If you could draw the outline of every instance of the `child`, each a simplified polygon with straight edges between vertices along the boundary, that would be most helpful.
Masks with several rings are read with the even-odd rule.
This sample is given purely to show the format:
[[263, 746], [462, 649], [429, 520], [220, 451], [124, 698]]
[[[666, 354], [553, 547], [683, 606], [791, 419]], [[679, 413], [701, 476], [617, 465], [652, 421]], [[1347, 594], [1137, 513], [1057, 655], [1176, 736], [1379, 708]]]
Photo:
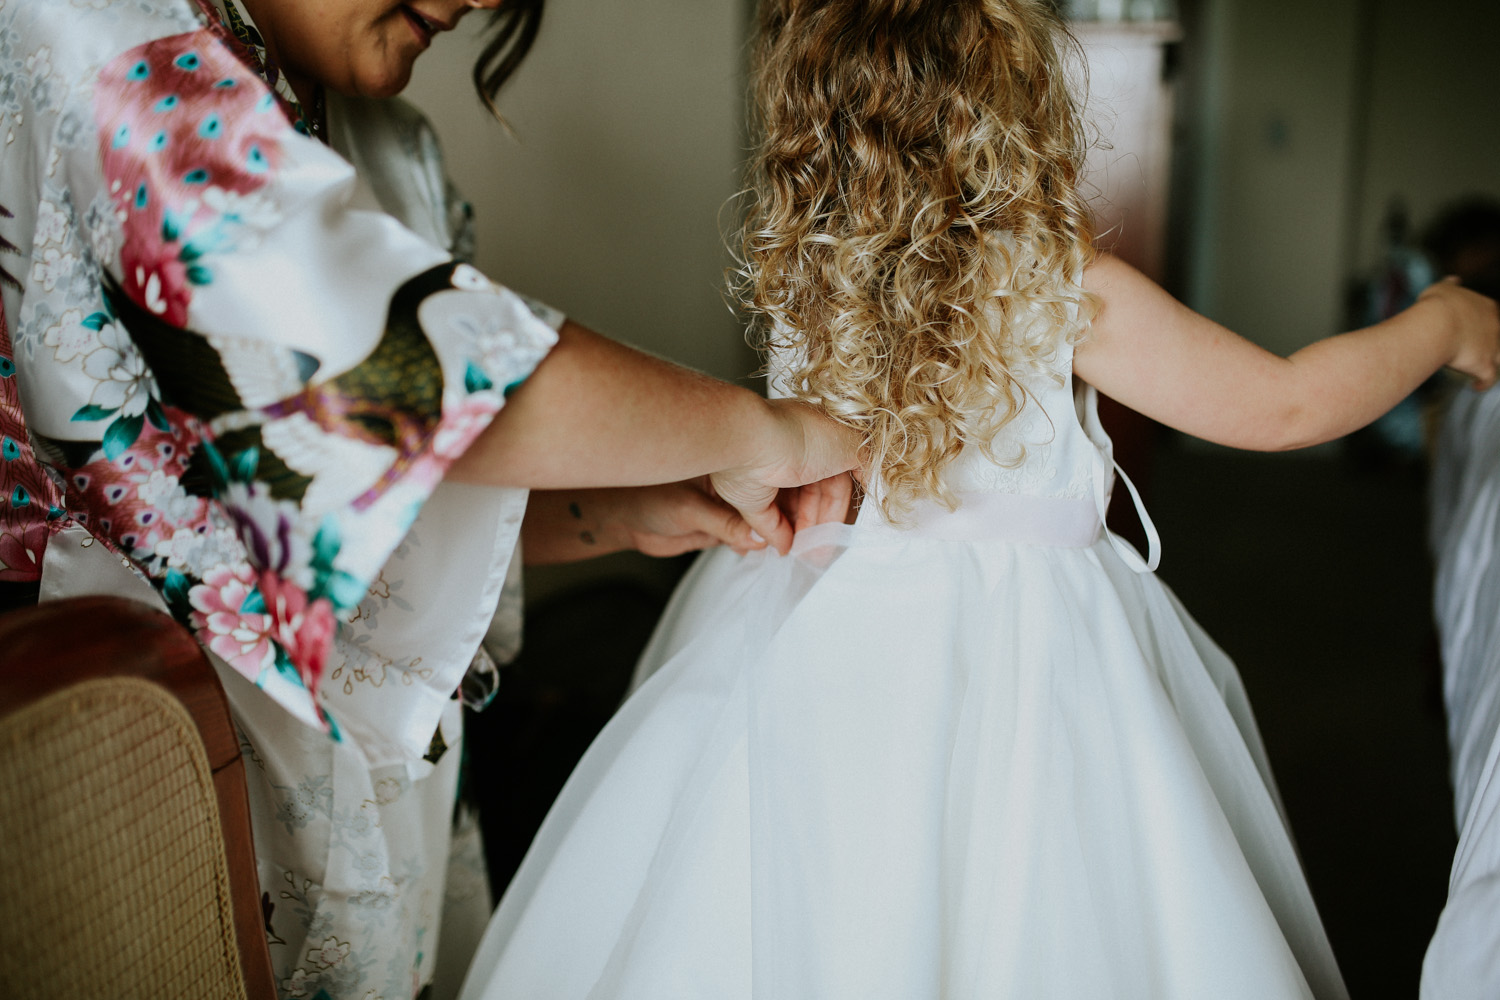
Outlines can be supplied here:
[[742, 286], [749, 306], [772, 328], [774, 386], [818, 403], [865, 434], [871, 460], [858, 519], [802, 531], [789, 558], [721, 551], [702, 558], [681, 587], [645, 656], [651, 677], [602, 733], [565, 788], [492, 921], [463, 997], [776, 999], [1135, 998], [1158, 1000], [1340, 998], [1346, 993], [1295, 853], [1235, 668], [1155, 577], [1155, 532], [1147, 561], [1101, 526], [1114, 473], [1093, 386], [1180, 430], [1242, 448], [1292, 448], [1332, 438], [1370, 420], [1445, 363], [1488, 383], [1494, 375], [1500, 325], [1494, 304], [1448, 282], [1393, 320], [1277, 359], [1179, 305], [1125, 264], [1093, 256], [1078, 178], [1084, 149], [1061, 63], [1067, 32], [1047, 0], [762, 0], [756, 68], [760, 140]]

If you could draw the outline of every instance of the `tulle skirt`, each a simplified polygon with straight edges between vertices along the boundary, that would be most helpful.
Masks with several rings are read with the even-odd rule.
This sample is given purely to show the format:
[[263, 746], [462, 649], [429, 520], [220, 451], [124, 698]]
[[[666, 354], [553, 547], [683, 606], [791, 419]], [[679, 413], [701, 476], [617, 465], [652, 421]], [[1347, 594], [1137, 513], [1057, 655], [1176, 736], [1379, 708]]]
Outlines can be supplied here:
[[464, 1000], [532, 998], [915, 1000], [922, 998], [1139, 998], [1143, 1000], [1269, 1000], [1346, 995], [1289, 836], [1242, 686], [1232, 665], [1153, 575], [1134, 573], [1105, 541], [1082, 548], [866, 536], [839, 524], [803, 532], [792, 557], [711, 552], [694, 564], [645, 654], [646, 680], [602, 733], [568, 782], [495, 916], [465, 986]]

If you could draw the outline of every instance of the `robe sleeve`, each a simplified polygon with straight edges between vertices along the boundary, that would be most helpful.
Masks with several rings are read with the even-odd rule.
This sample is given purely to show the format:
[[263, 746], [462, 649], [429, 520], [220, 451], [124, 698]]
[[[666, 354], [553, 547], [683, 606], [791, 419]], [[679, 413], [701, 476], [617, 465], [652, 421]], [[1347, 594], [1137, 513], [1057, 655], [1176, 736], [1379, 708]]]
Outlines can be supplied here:
[[[342, 739], [344, 730], [321, 691], [336, 634], [397, 547], [448, 467], [480, 433], [557, 340], [521, 299], [357, 198], [354, 168], [330, 150], [293, 129], [273, 94], [207, 28], [129, 42], [129, 32], [116, 36], [114, 53], [94, 32], [73, 91], [89, 135], [62, 154], [73, 203], [101, 207], [82, 216], [83, 237], [99, 264], [99, 301], [82, 322], [100, 344], [33, 397], [33, 428], [50, 463], [71, 483], [68, 513], [133, 561], [204, 644], [296, 716]], [[429, 677], [433, 720], [405, 720], [412, 757], [462, 673]], [[134, 479], [146, 468], [156, 475], [148, 495]]]

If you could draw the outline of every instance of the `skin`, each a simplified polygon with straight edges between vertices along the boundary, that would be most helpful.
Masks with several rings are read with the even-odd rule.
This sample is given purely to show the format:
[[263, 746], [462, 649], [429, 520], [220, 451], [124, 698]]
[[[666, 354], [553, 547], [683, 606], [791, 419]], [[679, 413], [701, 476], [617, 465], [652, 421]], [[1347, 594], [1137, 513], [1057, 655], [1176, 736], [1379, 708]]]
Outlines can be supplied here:
[[1396, 404], [1436, 370], [1445, 366], [1467, 375], [1481, 389], [1493, 384], [1500, 359], [1500, 315], [1495, 302], [1448, 279], [1427, 289], [1413, 306], [1380, 324], [1321, 340], [1282, 359], [1182, 305], [1135, 269], [1113, 257], [1103, 256], [1085, 271], [1084, 287], [1099, 297], [1102, 306], [1086, 340], [1075, 350], [1074, 369], [1078, 376], [1125, 405], [1180, 431], [1231, 447], [1263, 451], [1291, 450], [1329, 441], [1364, 426]]
[[[506, 407], [450, 469], [449, 476], [461, 481], [555, 490], [602, 486], [640, 486], [709, 476], [714, 494], [740, 512], [750, 529], [783, 554], [790, 548], [796, 511], [789, 517], [775, 502], [778, 490], [816, 482], [856, 467], [860, 442], [856, 434], [801, 403], [767, 400], [747, 390], [687, 370], [607, 339], [569, 320], [562, 326], [559, 342], [530, 378], [509, 397]], [[728, 532], [710, 517], [695, 528], [742, 548], [743, 533]]]
[[[741, 553], [760, 546], [738, 512], [715, 498], [706, 478], [677, 483], [633, 488], [532, 491], [522, 529], [522, 550], [527, 566], [577, 561], [624, 550], [636, 550], [650, 556], [668, 557], [724, 543]], [[721, 529], [717, 533], [707, 530], [717, 521]]]
[[430, 46], [434, 35], [451, 29], [473, 9], [496, 9], [504, 0], [411, 0], [407, 3], [380, 0], [242, 0], [245, 8], [260, 30], [269, 51], [302, 101], [309, 101], [316, 84], [352, 96], [386, 97], [395, 95], [407, 86], [415, 60]]

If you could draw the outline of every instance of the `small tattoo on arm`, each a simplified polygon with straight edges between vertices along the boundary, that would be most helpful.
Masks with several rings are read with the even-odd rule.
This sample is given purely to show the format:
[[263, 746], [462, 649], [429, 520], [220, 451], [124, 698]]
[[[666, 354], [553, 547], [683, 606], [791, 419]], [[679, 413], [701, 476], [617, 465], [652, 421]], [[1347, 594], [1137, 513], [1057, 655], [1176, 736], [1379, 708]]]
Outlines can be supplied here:
[[[583, 520], [583, 515], [579, 503], [575, 501], [568, 504], [568, 509], [571, 515], [577, 520]], [[583, 543], [592, 546], [597, 544], [595, 536], [589, 531], [585, 530], [580, 532], [578, 536]]]

